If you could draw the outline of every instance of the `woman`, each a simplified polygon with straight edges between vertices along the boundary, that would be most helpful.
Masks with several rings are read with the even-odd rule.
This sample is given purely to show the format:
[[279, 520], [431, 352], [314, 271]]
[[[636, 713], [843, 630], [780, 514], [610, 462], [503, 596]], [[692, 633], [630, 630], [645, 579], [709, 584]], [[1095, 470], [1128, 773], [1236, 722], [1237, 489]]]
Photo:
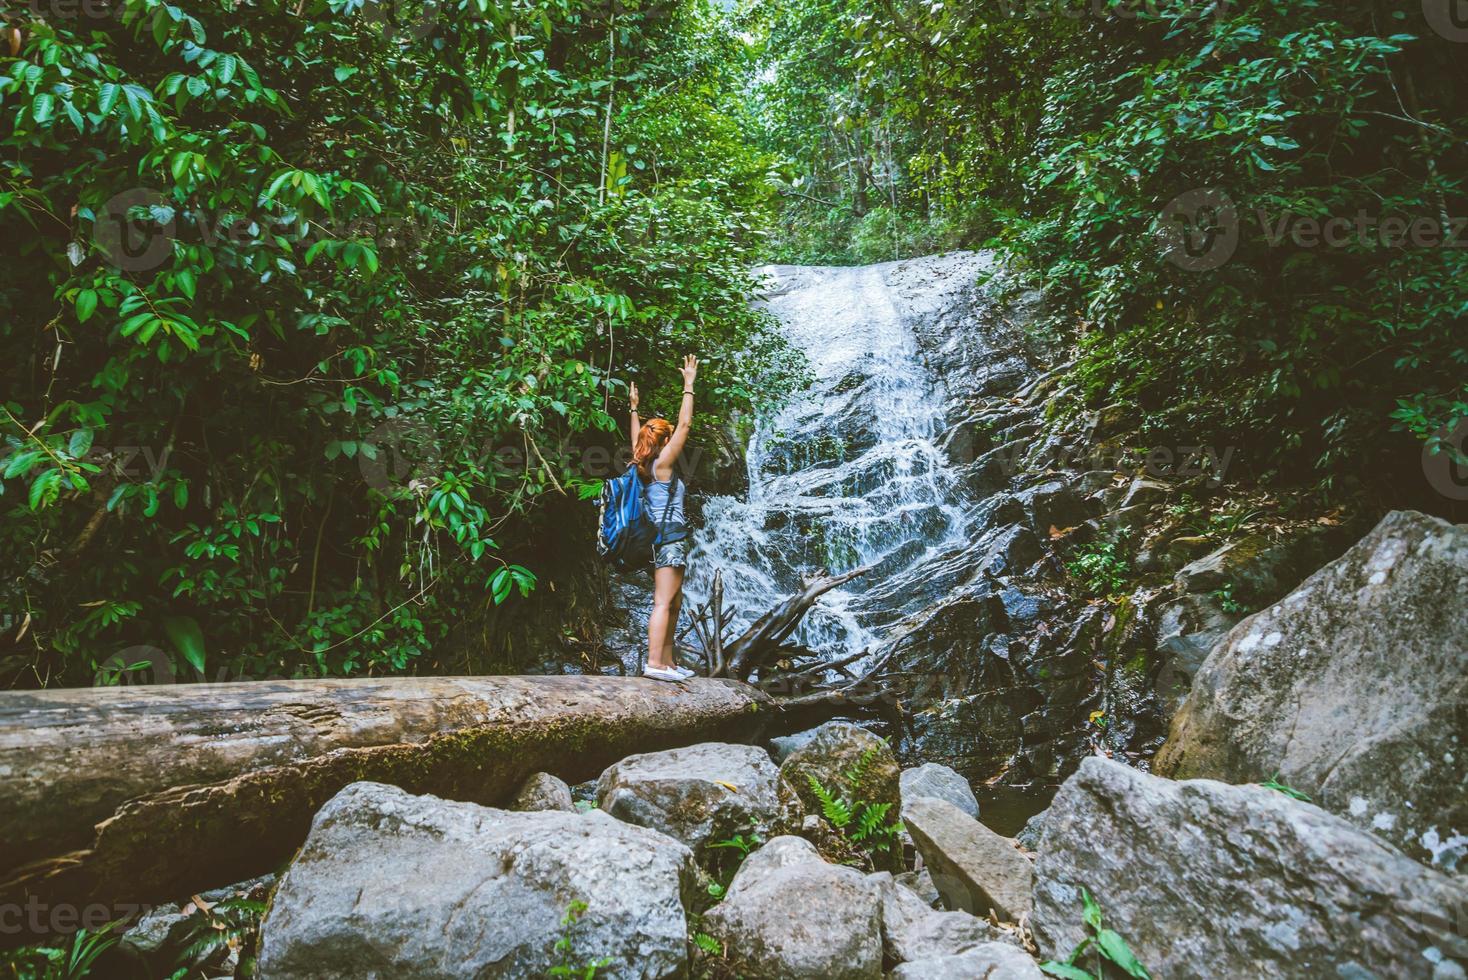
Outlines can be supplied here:
[[684, 502], [687, 487], [674, 471], [687, 441], [693, 413], [693, 387], [697, 372], [697, 358], [687, 355], [681, 370], [684, 381], [680, 411], [676, 428], [661, 417], [642, 424], [638, 417], [639, 395], [635, 384], [630, 388], [632, 459], [645, 488], [644, 506], [660, 531], [654, 554], [654, 601], [648, 627], [648, 657], [644, 675], [658, 680], [681, 681], [694, 675], [693, 671], [676, 665], [674, 643], [682, 599], [682, 587], [687, 563], [688, 539]]

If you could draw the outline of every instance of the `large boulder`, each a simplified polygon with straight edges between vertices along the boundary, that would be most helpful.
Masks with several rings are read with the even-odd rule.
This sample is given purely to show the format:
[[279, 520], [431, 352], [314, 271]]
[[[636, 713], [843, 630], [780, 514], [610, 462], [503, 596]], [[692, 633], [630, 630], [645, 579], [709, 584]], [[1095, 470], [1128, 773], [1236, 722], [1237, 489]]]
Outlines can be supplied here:
[[954, 805], [943, 800], [921, 797], [907, 801], [903, 809], [904, 822], [947, 907], [986, 917], [991, 910], [1002, 920], [1018, 922], [1030, 909], [1032, 868], [1029, 860], [1012, 841], [993, 832]]
[[1394, 512], [1338, 560], [1320, 570], [1285, 599], [1235, 627], [1205, 662], [1157, 760], [1157, 771], [1180, 778], [1209, 777], [1237, 783], [1277, 779], [1310, 795], [1316, 803], [1425, 858], [1430, 844], [1468, 830], [1468, 578], [1468, 529], [1414, 512]]
[[1043, 957], [1065, 959], [1089, 933], [1082, 920], [1083, 888], [1101, 905], [1104, 926], [1121, 934], [1153, 976], [1179, 980], [1225, 977], [1331, 978], [1463, 977], [1454, 964], [1433, 962], [1465, 957], [1464, 939], [1454, 933], [1454, 917], [1468, 900], [1468, 888], [1462, 881], [1418, 863], [1386, 843], [1315, 806], [1262, 786], [1233, 786], [1209, 780], [1175, 782], [1091, 756], [1061, 788], [1047, 814], [1035, 878], [1035, 905], [1030, 921]]
[[881, 895], [879, 885], [852, 868], [827, 864], [807, 841], [792, 837], [778, 837], [748, 857], [734, 879], [724, 900], [704, 915], [702, 929], [728, 947], [728, 956], [740, 976], [770, 980], [878, 980], [882, 975]]
[[1188, 594], [1159, 608], [1156, 630], [1156, 646], [1161, 664], [1155, 683], [1157, 695], [1170, 713], [1176, 712], [1188, 695], [1197, 673], [1213, 649], [1239, 621], [1239, 616], [1226, 612], [1215, 597], [1205, 594]]
[[891, 749], [883, 739], [853, 723], [836, 721], [820, 726], [806, 743], [790, 752], [780, 766], [779, 776], [798, 797], [807, 812], [820, 813], [820, 803], [808, 784], [812, 776], [831, 792], [875, 804], [891, 803], [894, 815], [900, 805], [900, 768]]
[[1003, 943], [992, 942], [973, 948], [965, 953], [927, 958], [902, 964], [888, 975], [888, 980], [1046, 980], [1032, 958], [1015, 946]]
[[[317, 813], [306, 841], [282, 880], [262, 929], [260, 975], [275, 980], [398, 980], [543, 976], [557, 963], [608, 960], [597, 976], [634, 978], [682, 976], [687, 968], [687, 929], [682, 901], [694, 882], [692, 855], [686, 847], [667, 836], [594, 812], [582, 815], [557, 811], [517, 813], [416, 795], [376, 783], [353, 783], [334, 797]], [[563, 920], [577, 901], [587, 906], [570, 932], [571, 950], [556, 951]]]
[[953, 804], [977, 820], [980, 814], [979, 804], [968, 781], [950, 767], [932, 762], [902, 771], [900, 777], [901, 796], [904, 801], [925, 797], [941, 799]]
[[685, 843], [699, 855], [709, 845], [739, 834], [757, 833], [766, 837], [779, 816], [778, 771], [766, 751], [755, 746], [723, 743], [706, 743], [664, 751], [630, 756], [604, 771], [597, 785], [598, 804], [603, 811], [619, 819], [663, 832]]
[[553, 810], [570, 811], [574, 809], [572, 793], [569, 786], [562, 780], [548, 773], [538, 772], [528, 777], [516, 792], [507, 808], [511, 810], [528, 812]]

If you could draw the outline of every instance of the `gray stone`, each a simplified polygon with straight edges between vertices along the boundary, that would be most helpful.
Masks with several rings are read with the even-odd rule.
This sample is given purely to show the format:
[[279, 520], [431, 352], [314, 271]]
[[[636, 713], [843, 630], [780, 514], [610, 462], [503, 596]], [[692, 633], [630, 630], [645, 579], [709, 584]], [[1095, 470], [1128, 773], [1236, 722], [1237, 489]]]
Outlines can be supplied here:
[[1030, 851], [1038, 850], [1041, 837], [1043, 833], [1044, 820], [1048, 812], [1048, 810], [1034, 814], [1027, 820], [1015, 838], [1016, 843]]
[[888, 980], [1046, 980], [1032, 958], [1013, 945], [995, 942], [980, 946], [961, 954], [937, 957], [904, 963], [888, 975]]
[[[880, 737], [852, 723], [836, 721], [820, 726], [807, 743], [789, 754], [780, 766], [779, 775], [808, 812], [820, 813], [820, 805], [809, 785], [809, 777], [813, 776], [828, 790], [874, 804], [892, 803], [894, 814], [900, 805], [900, 768], [889, 746]], [[849, 777], [859, 766], [861, 778], [854, 785]]]
[[882, 976], [881, 895], [877, 884], [852, 868], [825, 864], [805, 840], [778, 837], [750, 856], [737, 873], [724, 900], [704, 915], [701, 925], [708, 934], [727, 945], [731, 965], [738, 976], [770, 980], [876, 980]]
[[548, 773], [538, 772], [528, 777], [515, 794], [507, 808], [511, 810], [524, 812], [558, 810], [563, 811], [574, 811], [572, 794], [569, 786], [562, 780]]
[[947, 766], [932, 762], [902, 771], [900, 777], [901, 797], [905, 801], [921, 797], [930, 797], [944, 800], [953, 804], [975, 819], [979, 818], [980, 812], [979, 803], [968, 782], [954, 770]]
[[1279, 780], [1310, 795], [1315, 802], [1423, 858], [1451, 859], [1444, 843], [1468, 831], [1468, 545], [1468, 528], [1412, 512], [1395, 512], [1337, 561], [1315, 574], [1284, 600], [1237, 626], [1206, 660], [1157, 760], [1158, 772], [1182, 778], [1201, 776], [1236, 782]]
[[1465, 942], [1454, 933], [1455, 917], [1468, 901], [1468, 885], [1427, 867], [1326, 811], [1261, 786], [1233, 786], [1209, 780], [1174, 782], [1098, 757], [1089, 757], [1061, 788], [1049, 811], [1035, 873], [1035, 907], [1030, 920], [1043, 958], [1066, 958], [1088, 933], [1082, 919], [1082, 888], [1100, 904], [1105, 926], [1121, 934], [1152, 976], [1180, 980], [1226, 977], [1367, 978], [1427, 977], [1433, 973], [1432, 956], [1462, 959]]
[[173, 950], [181, 946], [189, 931], [190, 914], [184, 913], [179, 905], [171, 902], [152, 908], [124, 933], [118, 944], [121, 951], [135, 958], [148, 959], [165, 950]]
[[1161, 664], [1155, 683], [1155, 691], [1169, 714], [1176, 712], [1191, 691], [1194, 678], [1213, 649], [1242, 618], [1224, 611], [1218, 601], [1210, 595], [1189, 594], [1158, 609], [1157, 640], [1156, 646]]
[[889, 961], [902, 962], [961, 953], [999, 938], [998, 932], [991, 924], [963, 911], [936, 911], [915, 893], [897, 883], [890, 874], [884, 872], [868, 876], [880, 892], [882, 900], [882, 933], [885, 952]]
[[913, 892], [927, 905], [935, 908], [941, 900], [941, 896], [936, 887], [929, 871], [925, 868], [920, 870], [897, 873], [893, 878], [897, 883]]
[[1148, 507], [1164, 503], [1173, 492], [1172, 487], [1164, 482], [1137, 476], [1129, 486], [1121, 503], [1122, 508], [1137, 506], [1144, 506]]
[[599, 781], [597, 798], [601, 810], [619, 819], [660, 831], [688, 845], [699, 856], [708, 845], [741, 834], [757, 833], [767, 837], [781, 813], [777, 770], [766, 751], [755, 746], [724, 743], [705, 743], [676, 749], [630, 756], [605, 770]]
[[283, 878], [262, 929], [260, 975], [275, 980], [399, 980], [543, 976], [562, 959], [554, 949], [569, 907], [578, 900], [588, 907], [570, 933], [574, 961], [610, 960], [597, 976], [624, 978], [682, 977], [687, 969], [687, 928], [682, 899], [690, 897], [695, 875], [690, 850], [671, 838], [594, 811], [584, 815], [555, 811], [520, 813], [408, 794], [397, 787], [357, 782], [343, 789], [317, 813], [306, 842]]
[[1002, 920], [1017, 922], [1030, 909], [1032, 864], [1010, 839], [998, 835], [949, 802], [930, 798], [917, 798], [904, 804], [903, 820], [947, 907], [986, 917], [991, 910]]
[[782, 763], [791, 753], [809, 743], [815, 736], [818, 729], [814, 728], [786, 736], [780, 736], [769, 739], [768, 745], [771, 756], [777, 765]]

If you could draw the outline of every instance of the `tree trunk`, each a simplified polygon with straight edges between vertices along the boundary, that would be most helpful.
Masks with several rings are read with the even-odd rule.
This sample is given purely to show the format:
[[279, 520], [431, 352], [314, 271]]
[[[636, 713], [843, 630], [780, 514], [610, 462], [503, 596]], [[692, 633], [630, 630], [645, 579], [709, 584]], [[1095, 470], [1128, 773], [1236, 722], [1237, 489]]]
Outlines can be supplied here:
[[[285, 861], [303, 841], [315, 811], [353, 780], [376, 780], [443, 797], [489, 804], [500, 802], [530, 773], [544, 770], [578, 783], [629, 754], [713, 740], [752, 741], [772, 715], [770, 699], [746, 684], [704, 678], [683, 684], [601, 677], [560, 676], [335, 680], [108, 688], [0, 693], [0, 908], [104, 904], [114, 919], [130, 904], [169, 900], [271, 871]], [[0, 945], [39, 941], [26, 929], [0, 928]]]

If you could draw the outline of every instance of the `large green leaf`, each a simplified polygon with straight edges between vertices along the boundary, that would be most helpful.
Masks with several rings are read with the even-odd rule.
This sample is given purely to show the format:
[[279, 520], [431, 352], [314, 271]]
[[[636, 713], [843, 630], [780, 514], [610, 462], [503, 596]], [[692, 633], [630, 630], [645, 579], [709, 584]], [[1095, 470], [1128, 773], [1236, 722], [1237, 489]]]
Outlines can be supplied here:
[[183, 658], [201, 674], [204, 674], [206, 658], [203, 633], [197, 621], [191, 616], [170, 616], [163, 620], [164, 629], [172, 643]]

